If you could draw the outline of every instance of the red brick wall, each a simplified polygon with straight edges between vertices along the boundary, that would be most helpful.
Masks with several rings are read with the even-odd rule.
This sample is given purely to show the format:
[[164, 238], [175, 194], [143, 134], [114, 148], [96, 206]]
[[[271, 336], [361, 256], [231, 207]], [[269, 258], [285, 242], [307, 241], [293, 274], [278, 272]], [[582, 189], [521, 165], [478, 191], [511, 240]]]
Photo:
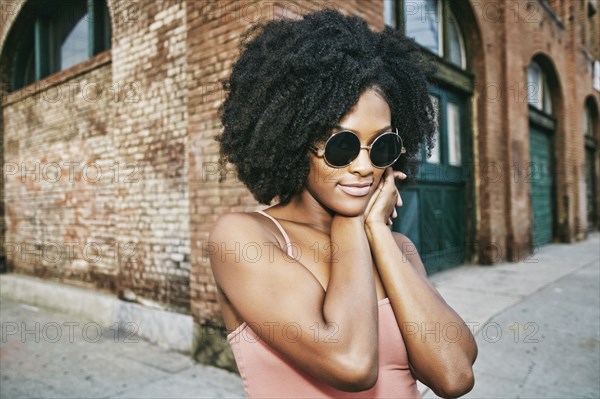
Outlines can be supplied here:
[[[553, 64], [555, 73], [559, 84], [553, 88], [555, 115], [557, 119], [557, 130], [555, 136], [557, 162], [556, 167], [558, 240], [569, 241], [582, 238], [587, 228], [581, 208], [585, 199], [585, 190], [581, 183], [585, 176], [582, 131], [583, 100], [588, 95], [600, 96], [591, 88], [591, 71], [585, 58], [580, 29], [594, 30], [598, 23], [598, 15], [590, 20], [582, 3], [562, 1], [550, 2], [551, 7], [566, 26], [562, 28], [550, 12], [539, 3], [521, 0], [504, 2], [485, 0], [471, 3], [480, 29], [485, 51], [484, 59], [476, 63], [485, 69], [485, 84], [498, 86], [500, 98], [490, 92], [477, 96], [476, 102], [484, 101], [486, 116], [475, 122], [478, 126], [479, 159], [482, 164], [495, 162], [502, 166], [503, 178], [496, 182], [481, 177], [482, 173], [474, 173], [480, 180], [478, 184], [479, 225], [480, 261], [485, 263], [504, 259], [515, 260], [525, 257], [531, 244], [531, 227], [530, 184], [525, 173], [529, 156], [528, 109], [526, 100], [527, 66], [536, 54], [541, 54]], [[499, 258], [484, 250], [489, 244], [500, 249], [503, 256]], [[590, 36], [591, 50], [597, 48], [599, 40]], [[515, 166], [519, 167], [520, 173], [515, 174]]]
[[6, 97], [3, 108], [4, 134], [4, 177], [6, 222], [5, 248], [9, 263], [16, 271], [102, 288], [115, 289], [118, 270], [115, 261], [115, 241], [111, 218], [115, 203], [115, 183], [110, 168], [113, 161], [113, 138], [109, 131], [112, 121], [112, 97], [107, 91], [101, 92], [111, 80], [110, 52], [105, 52], [71, 70], [40, 81]]
[[120, 165], [134, 164], [139, 176], [139, 182], [119, 182], [114, 220], [114, 232], [116, 241], [135, 244], [135, 256], [120, 262], [120, 291], [153, 300], [183, 312], [189, 311], [189, 278], [190, 262], [188, 176], [188, 112], [186, 42], [186, 3], [182, 1], [156, 1], [122, 2], [114, 1], [113, 22], [112, 75], [114, 82], [128, 88], [131, 101], [123, 101], [114, 105], [115, 158]]
[[[189, 278], [190, 262], [187, 151], [187, 90], [185, 2], [109, 1], [113, 41], [111, 50], [90, 60], [9, 95], [2, 108], [5, 164], [11, 168], [6, 183], [6, 247], [9, 263], [15, 271], [106, 288], [127, 298], [187, 313], [189, 309]], [[21, 164], [34, 171], [26, 179], [20, 179]], [[52, 182], [56, 164], [61, 167], [62, 181]], [[3, 38], [12, 20], [8, 17], [0, 32]], [[62, 250], [63, 256], [57, 261], [53, 251]], [[68, 167], [75, 163], [71, 182]], [[65, 255], [65, 251], [73, 251], [74, 259]], [[63, 96], [54, 102], [57, 89]], [[6, 89], [7, 77], [5, 73], [2, 88]], [[103, 177], [95, 181], [98, 171]]]

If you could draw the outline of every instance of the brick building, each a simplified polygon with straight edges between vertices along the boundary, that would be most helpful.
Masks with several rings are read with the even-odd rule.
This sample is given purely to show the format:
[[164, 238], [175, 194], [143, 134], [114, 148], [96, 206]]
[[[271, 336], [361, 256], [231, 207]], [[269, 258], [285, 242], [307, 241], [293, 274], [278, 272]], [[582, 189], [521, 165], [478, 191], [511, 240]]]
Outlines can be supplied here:
[[236, 58], [240, 35], [255, 21], [296, 16], [327, 7], [362, 16], [377, 30], [389, 25], [414, 37], [441, 68], [430, 92], [439, 109], [439, 144], [429, 159], [424, 158], [415, 184], [403, 188], [404, 205], [394, 228], [407, 234], [414, 241], [430, 272], [463, 263], [492, 263], [534, 257], [537, 246], [553, 241], [570, 242], [582, 239], [600, 224], [600, 121], [600, 6], [596, 0], [531, 0], [527, 1], [467, 0], [228, 1], [178, 0], [150, 1], [125, 0], [3, 1], [0, 22], [1, 133], [3, 173], [2, 203], [4, 261], [6, 270], [104, 291], [128, 300], [193, 316], [201, 324], [218, 316], [215, 289], [206, 255], [208, 233], [213, 222], [225, 211], [252, 211], [259, 206], [231, 172], [221, 184], [216, 173], [218, 147], [213, 139], [220, 129], [217, 112], [223, 96], [219, 86]]

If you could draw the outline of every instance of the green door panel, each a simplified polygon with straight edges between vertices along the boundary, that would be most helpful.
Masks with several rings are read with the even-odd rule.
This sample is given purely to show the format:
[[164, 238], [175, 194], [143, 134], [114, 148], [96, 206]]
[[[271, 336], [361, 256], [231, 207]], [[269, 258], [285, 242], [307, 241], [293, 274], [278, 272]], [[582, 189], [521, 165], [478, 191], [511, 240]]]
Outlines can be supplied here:
[[403, 206], [398, 209], [398, 217], [395, 221], [394, 230], [399, 231], [408, 236], [414, 243], [429, 274], [462, 264], [464, 260], [465, 235], [463, 187], [449, 187], [445, 185], [420, 183], [422, 184], [402, 191]]
[[586, 189], [587, 211], [588, 230], [589, 228], [591, 230], [595, 228], [597, 221], [596, 194], [595, 167], [595, 148], [586, 147]]
[[551, 139], [550, 135], [540, 129], [530, 126], [530, 157], [531, 161], [530, 166], [531, 202], [533, 217], [533, 245], [538, 246], [551, 242], [553, 237], [553, 201], [552, 197], [553, 181], [553, 172]]
[[401, 191], [401, 196], [403, 203], [403, 207], [397, 208], [398, 216], [394, 221], [393, 230], [401, 232], [408, 232], [408, 235], [414, 244], [417, 250], [421, 253], [421, 238], [419, 233], [420, 229], [420, 210], [419, 191], [415, 189], [412, 188]]
[[422, 197], [423, 211], [422, 215], [423, 221], [422, 237], [423, 241], [423, 252], [427, 253], [431, 253], [439, 251], [443, 248], [442, 215], [442, 203], [443, 188], [423, 187], [422, 190]]
[[[439, 156], [434, 163], [430, 158], [427, 162], [425, 148], [421, 148], [421, 162], [415, 178], [416, 183], [400, 190], [404, 205], [398, 209], [398, 217], [394, 222], [393, 229], [406, 235], [413, 241], [426, 268], [427, 272], [431, 273], [462, 264], [465, 260], [466, 230], [465, 216], [466, 178], [465, 166], [468, 159], [466, 145], [467, 118], [465, 97], [437, 88], [431, 92], [433, 103], [438, 106], [438, 134], [439, 140], [436, 146]], [[462, 163], [451, 162], [452, 159], [460, 159]], [[449, 136], [453, 138], [450, 143]]]

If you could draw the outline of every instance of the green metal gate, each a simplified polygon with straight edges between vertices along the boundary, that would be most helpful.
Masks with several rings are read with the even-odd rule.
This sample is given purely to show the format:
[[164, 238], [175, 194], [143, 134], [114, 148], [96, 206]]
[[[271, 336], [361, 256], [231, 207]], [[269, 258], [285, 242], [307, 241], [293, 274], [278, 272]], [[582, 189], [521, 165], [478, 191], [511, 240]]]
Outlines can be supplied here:
[[551, 242], [553, 237], [554, 219], [553, 188], [554, 184], [553, 173], [554, 169], [552, 141], [551, 133], [530, 124], [530, 164], [531, 204], [533, 216], [533, 245], [538, 246]]
[[596, 228], [598, 217], [597, 218], [596, 193], [596, 178], [595, 174], [596, 166], [596, 148], [595, 141], [589, 137], [586, 137], [586, 145], [585, 149], [586, 159], [586, 190], [587, 212], [588, 230], [595, 230]]
[[462, 264], [465, 259], [466, 233], [466, 220], [467, 216], [465, 211], [466, 193], [465, 189], [467, 176], [466, 169], [467, 125], [466, 97], [437, 88], [430, 94], [438, 111], [438, 141], [431, 158], [426, 159], [425, 149], [422, 147], [421, 160], [415, 184], [401, 189], [403, 204], [398, 210], [398, 217], [394, 222], [394, 229], [408, 236], [414, 243], [428, 272], [431, 273]]

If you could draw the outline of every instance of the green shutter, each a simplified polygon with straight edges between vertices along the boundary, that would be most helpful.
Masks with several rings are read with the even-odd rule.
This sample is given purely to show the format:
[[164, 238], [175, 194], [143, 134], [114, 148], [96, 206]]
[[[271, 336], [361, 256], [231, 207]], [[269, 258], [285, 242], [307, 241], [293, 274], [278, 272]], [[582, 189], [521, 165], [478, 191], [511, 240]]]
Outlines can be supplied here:
[[[440, 111], [439, 144], [441, 151], [439, 164], [421, 162], [416, 178], [416, 183], [400, 190], [404, 205], [398, 209], [398, 217], [394, 224], [394, 230], [401, 232], [413, 241], [429, 274], [462, 264], [465, 260], [466, 234], [466, 176], [465, 165], [468, 165], [468, 152], [466, 148], [467, 130], [466, 104], [464, 97], [436, 88], [434, 93], [439, 100]], [[462, 166], [448, 165], [448, 131], [446, 110], [448, 103], [459, 104], [460, 117], [461, 152]], [[421, 160], [425, 159], [424, 148]]]
[[530, 166], [531, 198], [531, 202], [533, 217], [533, 245], [538, 246], [551, 242], [553, 237], [553, 196], [552, 192], [553, 184], [553, 170], [551, 136], [544, 131], [533, 126], [530, 126], [530, 153], [531, 161]]
[[586, 188], [587, 210], [588, 229], [593, 231], [596, 227], [597, 219], [596, 194], [595, 163], [596, 159], [595, 154], [595, 147], [586, 147], [585, 151], [586, 155]]

